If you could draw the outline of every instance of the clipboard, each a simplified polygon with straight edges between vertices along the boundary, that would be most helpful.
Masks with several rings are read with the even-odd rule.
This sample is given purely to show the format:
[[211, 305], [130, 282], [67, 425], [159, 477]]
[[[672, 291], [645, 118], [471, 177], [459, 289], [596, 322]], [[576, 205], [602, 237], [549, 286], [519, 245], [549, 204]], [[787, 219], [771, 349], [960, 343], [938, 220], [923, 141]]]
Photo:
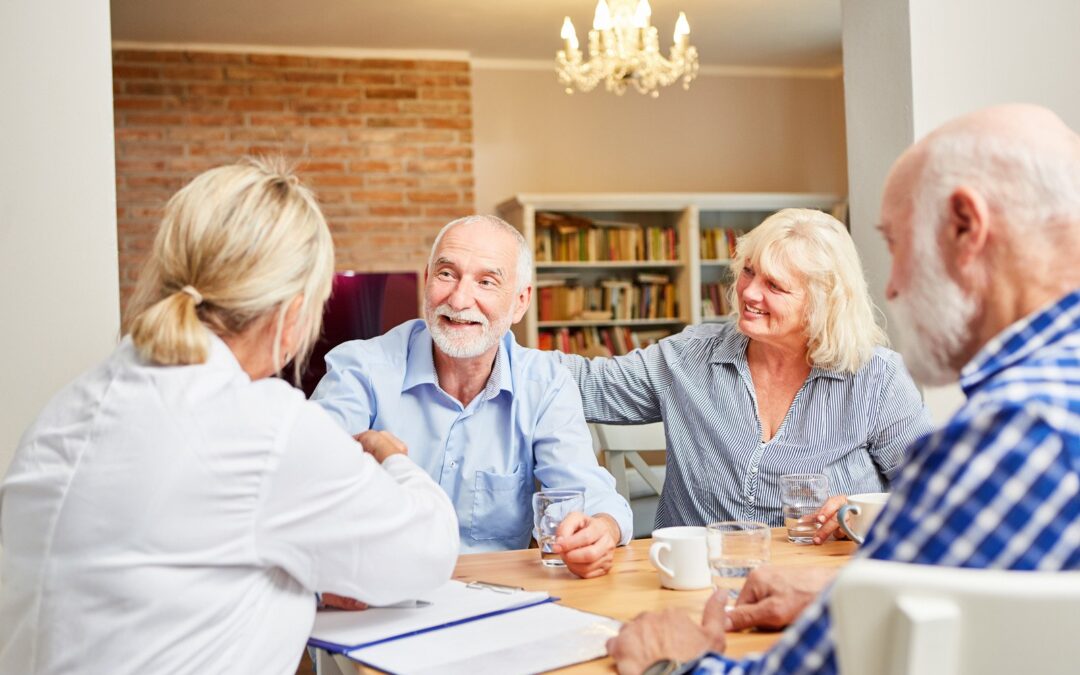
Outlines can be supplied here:
[[308, 645], [331, 652], [344, 654], [380, 645], [551, 602], [557, 599], [544, 592], [531, 592], [498, 585], [477, 583], [469, 584], [451, 580], [443, 586], [419, 599], [424, 606], [370, 608], [356, 613], [322, 609], [317, 614]]

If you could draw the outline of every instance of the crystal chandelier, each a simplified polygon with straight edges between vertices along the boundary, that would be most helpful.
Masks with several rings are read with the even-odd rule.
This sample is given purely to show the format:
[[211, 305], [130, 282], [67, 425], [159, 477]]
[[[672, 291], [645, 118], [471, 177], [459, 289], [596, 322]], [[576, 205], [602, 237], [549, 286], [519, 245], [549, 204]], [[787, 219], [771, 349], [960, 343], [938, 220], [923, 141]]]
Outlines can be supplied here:
[[697, 49], [688, 43], [689, 27], [685, 14], [680, 12], [674, 31], [673, 43], [667, 59], [660, 53], [657, 29], [650, 24], [651, 10], [648, 0], [639, 0], [635, 6], [634, 0], [598, 0], [592, 28], [589, 32], [589, 60], [584, 62], [574, 27], [569, 17], [564, 18], [561, 34], [565, 48], [557, 52], [556, 69], [559, 81], [565, 87], [568, 94], [572, 94], [574, 86], [582, 91], [591, 91], [602, 80], [608, 91], [621, 96], [631, 83], [638, 92], [656, 98], [659, 94], [658, 87], [668, 86], [681, 78], [685, 90], [698, 72]]

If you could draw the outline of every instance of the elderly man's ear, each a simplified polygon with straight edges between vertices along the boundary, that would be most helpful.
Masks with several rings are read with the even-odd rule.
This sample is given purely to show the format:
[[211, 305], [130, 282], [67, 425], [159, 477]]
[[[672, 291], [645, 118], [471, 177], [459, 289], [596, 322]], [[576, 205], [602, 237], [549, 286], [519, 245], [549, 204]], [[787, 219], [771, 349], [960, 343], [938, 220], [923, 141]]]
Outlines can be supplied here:
[[955, 265], [955, 271], [962, 274], [974, 263], [984, 256], [989, 235], [991, 213], [987, 202], [979, 192], [966, 186], [960, 186], [949, 196], [947, 225], [941, 235], [942, 251], [947, 268]]

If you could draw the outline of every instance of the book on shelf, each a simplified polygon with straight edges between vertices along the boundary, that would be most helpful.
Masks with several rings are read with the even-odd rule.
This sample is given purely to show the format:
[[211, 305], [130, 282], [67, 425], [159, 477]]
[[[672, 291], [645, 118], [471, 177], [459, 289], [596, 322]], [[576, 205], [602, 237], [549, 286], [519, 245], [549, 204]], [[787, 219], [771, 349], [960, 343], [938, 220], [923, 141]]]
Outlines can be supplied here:
[[655, 319], [676, 318], [680, 315], [676, 286], [667, 275], [639, 274], [636, 280], [615, 277], [601, 279], [589, 287], [571, 279], [564, 279], [561, 283], [543, 284], [537, 283], [538, 321], [613, 320]]
[[678, 260], [677, 236], [674, 226], [646, 226], [631, 222], [591, 219], [580, 215], [540, 212], [536, 214], [535, 255], [538, 262], [626, 262], [649, 261], [661, 262]]
[[700, 255], [702, 260], [727, 260], [735, 257], [737, 239], [741, 233], [729, 228], [703, 228], [700, 233]]
[[626, 354], [635, 349], [644, 348], [671, 334], [669, 329], [660, 329], [638, 330], [622, 326], [601, 327], [589, 326], [576, 328], [541, 329], [538, 338], [538, 348], [542, 350], [554, 350], [590, 356], [601, 355], [616, 356]]
[[729, 295], [730, 283], [722, 282], [702, 283], [701, 288], [702, 319], [714, 319], [728, 315], [731, 310]]

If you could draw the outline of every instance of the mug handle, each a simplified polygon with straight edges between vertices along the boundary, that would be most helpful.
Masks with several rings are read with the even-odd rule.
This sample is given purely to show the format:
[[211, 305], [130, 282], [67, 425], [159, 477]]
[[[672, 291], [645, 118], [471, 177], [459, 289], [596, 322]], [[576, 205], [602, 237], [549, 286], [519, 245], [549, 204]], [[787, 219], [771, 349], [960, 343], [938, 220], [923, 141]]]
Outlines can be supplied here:
[[858, 545], [862, 545], [864, 541], [862, 537], [853, 532], [848, 526], [846, 522], [846, 515], [849, 513], [856, 516], [860, 514], [861, 510], [859, 506], [851, 504], [842, 505], [837, 514], [838, 523], [841, 530], [853, 541]]
[[649, 553], [649, 558], [652, 565], [663, 573], [670, 577], [674, 577], [675, 573], [672, 569], [664, 565], [660, 560], [660, 555], [661, 551], [666, 551], [670, 552], [671, 548], [671, 544], [667, 542], [655, 542], [650, 546]]

